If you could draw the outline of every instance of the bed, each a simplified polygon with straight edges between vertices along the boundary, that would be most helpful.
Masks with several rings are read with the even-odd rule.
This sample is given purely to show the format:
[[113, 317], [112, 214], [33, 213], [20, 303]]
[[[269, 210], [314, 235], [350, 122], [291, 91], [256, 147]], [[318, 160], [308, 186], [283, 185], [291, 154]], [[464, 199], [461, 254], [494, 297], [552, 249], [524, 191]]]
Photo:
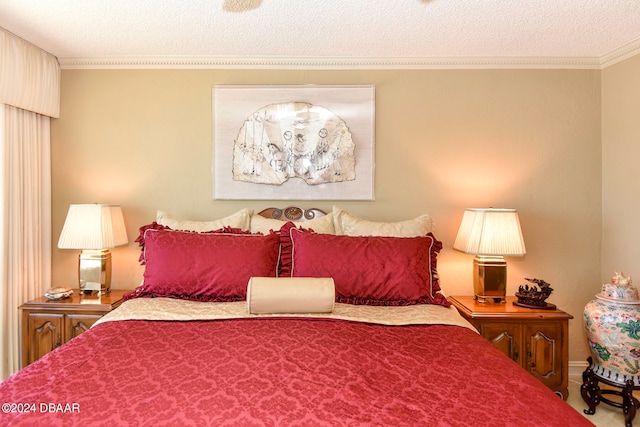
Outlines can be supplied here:
[[[439, 286], [436, 257], [442, 246], [433, 235], [429, 216], [396, 223], [377, 223], [361, 219], [336, 207], [330, 214], [295, 207], [286, 209], [268, 209], [255, 216], [249, 209], [210, 223], [186, 221], [160, 211], [155, 222], [142, 228], [138, 241], [143, 249], [140, 261], [145, 264], [144, 283], [117, 308], [84, 333], [26, 367], [0, 384], [3, 407], [1, 425], [95, 426], [131, 425], [300, 426], [374, 425], [469, 426], [576, 426], [593, 424], [485, 340], [449, 304]], [[306, 289], [303, 299], [294, 289]]]

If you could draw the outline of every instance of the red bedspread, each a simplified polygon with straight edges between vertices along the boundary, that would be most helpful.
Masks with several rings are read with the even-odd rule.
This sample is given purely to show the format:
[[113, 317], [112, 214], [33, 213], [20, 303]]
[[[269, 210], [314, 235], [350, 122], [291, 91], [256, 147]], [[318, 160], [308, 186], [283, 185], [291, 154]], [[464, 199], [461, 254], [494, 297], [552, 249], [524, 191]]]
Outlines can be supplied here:
[[335, 320], [261, 318], [211, 321], [170, 322], [129, 320], [103, 323], [74, 339], [0, 384], [1, 402], [29, 405], [35, 411], [27, 413], [1, 413], [1, 425], [64, 425], [97, 426], [150, 425], [333, 426], [337, 425], [506, 426], [569, 426], [591, 425], [589, 421], [474, 332], [461, 327], [436, 325], [386, 326]]

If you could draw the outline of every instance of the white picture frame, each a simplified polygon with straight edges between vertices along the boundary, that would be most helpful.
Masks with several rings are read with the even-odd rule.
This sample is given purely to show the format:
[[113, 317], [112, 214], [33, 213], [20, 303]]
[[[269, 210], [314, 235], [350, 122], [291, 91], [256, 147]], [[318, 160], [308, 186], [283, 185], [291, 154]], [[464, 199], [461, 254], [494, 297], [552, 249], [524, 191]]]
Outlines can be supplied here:
[[[374, 145], [375, 127], [375, 86], [371, 85], [216, 85], [212, 90], [213, 130], [213, 159], [212, 164], [213, 198], [220, 200], [374, 200], [374, 181], [375, 159]], [[237, 181], [233, 177], [233, 162], [234, 144], [244, 123], [252, 114], [268, 105], [289, 102], [302, 102], [324, 107], [342, 119], [346, 123], [355, 145], [355, 180], [311, 185], [306, 183], [303, 179], [294, 177], [279, 185]]]

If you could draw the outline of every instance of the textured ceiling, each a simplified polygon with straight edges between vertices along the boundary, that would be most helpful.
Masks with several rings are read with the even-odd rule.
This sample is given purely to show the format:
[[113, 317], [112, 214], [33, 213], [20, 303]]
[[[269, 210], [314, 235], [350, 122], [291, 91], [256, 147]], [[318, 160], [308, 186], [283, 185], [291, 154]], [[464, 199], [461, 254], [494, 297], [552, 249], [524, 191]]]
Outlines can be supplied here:
[[204, 64], [213, 58], [235, 61], [250, 58], [271, 58], [274, 62], [310, 58], [319, 63], [347, 63], [352, 60], [375, 64], [448, 63], [477, 61], [515, 63], [520, 60], [595, 64], [612, 55], [617, 56], [640, 51], [640, 0], [244, 0], [0, 0], [0, 26], [57, 56], [62, 63], [99, 58], [143, 63], [145, 57], [175, 61], [179, 58], [200, 58]]

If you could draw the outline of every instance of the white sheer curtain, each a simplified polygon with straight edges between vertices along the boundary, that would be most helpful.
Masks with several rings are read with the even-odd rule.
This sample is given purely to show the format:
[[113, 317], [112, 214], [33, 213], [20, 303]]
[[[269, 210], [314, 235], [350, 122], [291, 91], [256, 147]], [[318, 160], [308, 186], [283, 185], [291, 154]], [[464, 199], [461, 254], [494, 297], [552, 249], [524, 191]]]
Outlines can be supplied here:
[[0, 332], [0, 379], [4, 379], [19, 369], [21, 362], [21, 321], [18, 306], [28, 300], [41, 295], [50, 286], [51, 266], [51, 206], [50, 117], [59, 117], [60, 70], [57, 59], [52, 55], [0, 28]]
[[21, 332], [19, 305], [28, 300], [43, 295], [50, 281], [51, 236], [50, 153], [49, 117], [10, 106], [2, 105], [3, 120], [0, 124], [3, 128], [2, 197], [2, 225], [0, 233], [0, 281], [1, 285], [0, 328], [3, 332], [0, 341], [0, 359], [3, 379], [20, 369], [21, 354], [20, 350]]

